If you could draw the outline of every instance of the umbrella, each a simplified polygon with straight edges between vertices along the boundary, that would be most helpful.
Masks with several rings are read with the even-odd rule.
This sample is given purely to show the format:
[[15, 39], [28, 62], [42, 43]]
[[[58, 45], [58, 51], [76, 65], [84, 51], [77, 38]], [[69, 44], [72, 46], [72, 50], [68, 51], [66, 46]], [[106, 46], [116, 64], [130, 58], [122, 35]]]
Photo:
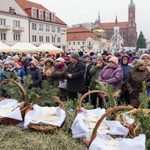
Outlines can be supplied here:
[[52, 44], [44, 44], [40, 45], [37, 49], [37, 51], [44, 52], [55, 53], [59, 53], [63, 51], [62, 49], [56, 47]]
[[0, 40], [0, 52], [10, 52], [11, 47], [10, 47], [2, 42]]
[[32, 52], [37, 50], [37, 47], [30, 43], [20, 42], [19, 42], [15, 44], [10, 48], [16, 52]]

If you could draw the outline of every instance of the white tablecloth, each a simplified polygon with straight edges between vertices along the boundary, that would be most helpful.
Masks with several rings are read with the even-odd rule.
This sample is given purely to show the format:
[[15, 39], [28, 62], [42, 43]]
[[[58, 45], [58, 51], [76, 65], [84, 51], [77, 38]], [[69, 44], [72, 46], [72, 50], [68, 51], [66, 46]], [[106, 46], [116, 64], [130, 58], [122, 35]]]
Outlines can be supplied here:
[[90, 146], [89, 149], [90, 150], [145, 150], [145, 148], [146, 136], [142, 134], [132, 139], [128, 138], [124, 138], [114, 139], [111, 137], [107, 135], [102, 136], [101, 134], [101, 136], [97, 136]]
[[33, 110], [29, 111], [25, 116], [24, 124], [24, 128], [28, 128], [28, 125], [31, 123], [37, 124], [39, 123], [43, 123], [47, 125], [54, 125], [60, 127], [63, 123], [65, 120], [66, 116], [66, 112], [62, 109], [58, 107], [41, 107], [38, 105], [34, 105], [33, 108]]
[[5, 99], [1, 101], [0, 104], [0, 118], [4, 118], [5, 117], [14, 119], [22, 121], [23, 120], [21, 114], [21, 112], [19, 106], [21, 104], [16, 101], [18, 100], [10, 99]]
[[[87, 137], [85, 138], [89, 139], [92, 133], [93, 129], [95, 126], [99, 118], [105, 113], [105, 109], [104, 109], [96, 108], [98, 109], [90, 110], [83, 109], [83, 111], [77, 115], [71, 127], [72, 131], [73, 138], [82, 138]], [[107, 134], [116, 135], [127, 136], [129, 131], [128, 129], [123, 126], [120, 122], [116, 121], [109, 121], [105, 119], [104, 119], [103, 123], [100, 126], [98, 130], [98, 134]], [[88, 125], [88, 122], [92, 122], [90, 123]]]

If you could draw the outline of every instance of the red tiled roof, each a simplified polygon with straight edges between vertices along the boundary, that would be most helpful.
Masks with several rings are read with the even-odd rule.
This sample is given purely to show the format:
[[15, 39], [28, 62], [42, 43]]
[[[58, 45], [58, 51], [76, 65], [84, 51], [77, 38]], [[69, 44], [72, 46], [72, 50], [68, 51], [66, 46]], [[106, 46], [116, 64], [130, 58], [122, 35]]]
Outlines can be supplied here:
[[[20, 6], [26, 13], [29, 17], [31, 17], [31, 13], [30, 13], [26, 10], [29, 9], [33, 7], [39, 9], [43, 9], [41, 10], [51, 12], [49, 10], [40, 4], [36, 3], [26, 0], [16, 0], [16, 1]], [[61, 19], [56, 16], [56, 23], [64, 25], [66, 25], [66, 23], [61, 20]]]
[[69, 33], [76, 33], [87, 32], [91, 32], [91, 31], [83, 27], [71, 27], [73, 28], [68, 28], [67, 31]]
[[99, 40], [98, 39], [93, 32], [85, 28], [81, 27], [72, 27], [74, 28], [69, 28], [67, 31], [67, 41], [83, 41], [89, 38], [91, 38], [95, 40]]
[[[102, 28], [105, 30], [109, 29], [113, 29], [116, 25], [116, 23], [115, 22], [111, 22], [109, 23], [101, 23]], [[128, 28], [128, 22], [118, 22], [119, 27], [122, 28]]]

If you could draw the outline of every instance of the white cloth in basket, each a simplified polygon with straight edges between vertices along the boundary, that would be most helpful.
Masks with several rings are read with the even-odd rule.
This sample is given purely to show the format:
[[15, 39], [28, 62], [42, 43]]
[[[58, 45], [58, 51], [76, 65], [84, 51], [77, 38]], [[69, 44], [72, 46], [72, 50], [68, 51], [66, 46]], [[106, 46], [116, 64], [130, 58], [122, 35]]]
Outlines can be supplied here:
[[20, 103], [17, 102], [19, 101], [12, 99], [5, 99], [1, 101], [0, 102], [0, 118], [4, 118], [4, 117], [18, 120], [22, 121], [23, 120], [22, 117], [21, 112], [19, 107]]
[[[96, 124], [100, 117], [105, 113], [105, 109], [101, 109], [99, 108], [92, 110], [87, 110], [83, 108], [82, 109], [83, 111], [77, 115], [71, 127], [72, 131], [73, 138], [82, 138], [87, 137], [85, 138], [89, 139]], [[116, 121], [107, 121], [105, 118], [103, 122], [98, 129], [98, 134], [105, 134], [118, 135], [127, 136], [129, 131], [129, 130], [122, 125], [121, 124], [120, 122]]]
[[25, 116], [24, 124], [24, 128], [28, 128], [28, 126], [30, 123], [39, 124], [37, 123], [42, 123], [48, 125], [52, 125], [60, 127], [63, 123], [65, 120], [66, 116], [66, 112], [62, 109], [58, 107], [41, 107], [38, 105], [34, 105], [33, 108], [33, 110], [29, 111]]
[[89, 148], [89, 150], [145, 150], [145, 148], [146, 136], [143, 134], [140, 135], [132, 139], [128, 138], [118, 138], [114, 139], [111, 137], [107, 135], [104, 136], [100, 135], [102, 136], [97, 136], [93, 142], [91, 144]]

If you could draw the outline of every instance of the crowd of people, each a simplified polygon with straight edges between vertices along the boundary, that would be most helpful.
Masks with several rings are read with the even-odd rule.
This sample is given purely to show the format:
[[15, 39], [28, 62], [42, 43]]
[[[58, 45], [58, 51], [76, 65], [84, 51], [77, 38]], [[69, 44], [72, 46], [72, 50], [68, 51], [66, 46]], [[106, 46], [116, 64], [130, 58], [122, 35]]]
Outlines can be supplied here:
[[[43, 80], [47, 80], [53, 87], [59, 88], [59, 95], [61, 100], [65, 100], [70, 99], [76, 101], [78, 93], [84, 94], [90, 90], [96, 89], [97, 81], [104, 85], [111, 85], [115, 91], [121, 91], [117, 101], [118, 105], [122, 102], [129, 104], [137, 108], [140, 106], [140, 93], [142, 89], [143, 82], [145, 82], [147, 90], [147, 95], [150, 96], [150, 54], [141, 52], [132, 52], [132, 51], [116, 53], [113, 55], [105, 50], [102, 54], [98, 54], [93, 52], [85, 53], [81, 52], [75, 53], [71, 53], [51, 54], [47, 53], [33, 54], [8, 54], [4, 53], [0, 54], [0, 81], [9, 78], [13, 78], [17, 80], [22, 84], [24, 84], [24, 77], [30, 74], [32, 81], [29, 88], [42, 88], [41, 85]], [[95, 109], [97, 105], [97, 100], [99, 97], [99, 104], [100, 108], [102, 105], [101, 101], [102, 97], [97, 94], [91, 94], [90, 101]], [[89, 102], [88, 96], [85, 100], [85, 102]]]

